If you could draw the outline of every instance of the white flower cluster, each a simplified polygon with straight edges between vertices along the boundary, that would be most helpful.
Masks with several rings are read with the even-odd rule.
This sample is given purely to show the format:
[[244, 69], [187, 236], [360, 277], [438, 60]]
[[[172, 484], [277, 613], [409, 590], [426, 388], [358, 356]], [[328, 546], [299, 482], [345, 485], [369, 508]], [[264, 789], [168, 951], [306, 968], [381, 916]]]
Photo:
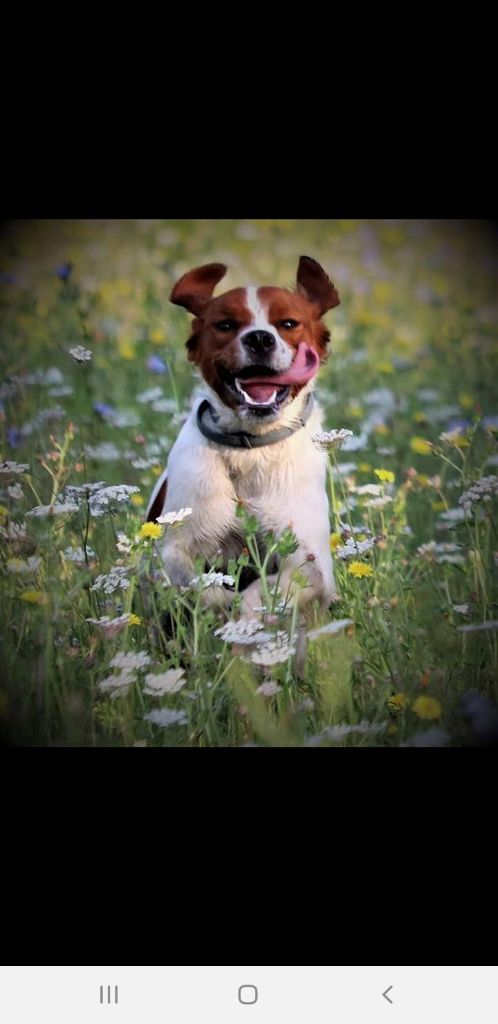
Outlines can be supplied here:
[[[82, 547], [74, 548], [68, 546], [62, 553], [63, 558], [68, 561], [72, 562], [79, 566], [84, 566], [86, 563], [85, 558], [85, 554]], [[87, 554], [87, 558], [90, 559], [95, 557], [95, 552], [88, 544], [86, 548]]]
[[98, 619], [91, 618], [87, 618], [86, 621], [102, 629], [105, 634], [110, 636], [117, 635], [128, 624], [130, 617], [130, 613], [125, 613], [120, 616], [113, 618], [107, 616], [103, 616]]
[[79, 508], [78, 504], [72, 501], [61, 501], [57, 500], [53, 505], [37, 506], [26, 513], [26, 517], [41, 518], [49, 518], [66, 513], [66, 514], [77, 512]]
[[272, 634], [263, 632], [263, 624], [256, 619], [241, 619], [237, 622], [229, 621], [219, 628], [214, 631], [214, 635], [220, 637], [224, 642], [245, 645], [251, 645], [271, 639]]
[[81, 364], [87, 362], [91, 361], [92, 357], [92, 351], [87, 349], [80, 345], [78, 345], [69, 349], [69, 353], [73, 358], [76, 362]]
[[272, 637], [272, 639], [257, 649], [250, 657], [250, 661], [257, 665], [268, 666], [286, 662], [291, 656], [295, 654], [295, 642], [291, 643], [289, 636], [285, 631], [277, 631]]
[[349, 537], [345, 544], [335, 548], [335, 556], [343, 560], [360, 556], [373, 549], [376, 543], [376, 539], [366, 539], [362, 541], [358, 541]]
[[104, 481], [90, 483], [77, 486], [71, 485], [66, 486], [63, 497], [78, 505], [83, 501], [88, 501], [90, 513], [95, 517], [102, 517], [114, 503], [119, 504], [128, 501], [131, 494], [138, 492], [141, 489], [135, 486], [121, 484], [107, 486]]
[[154, 710], [144, 716], [144, 718], [154, 724], [164, 728], [174, 725], [187, 725], [188, 723], [186, 712], [165, 708]]
[[19, 464], [15, 462], [9, 460], [0, 462], [0, 474], [12, 475], [17, 474], [23, 474], [29, 470], [29, 464]]
[[380, 484], [366, 484], [359, 486], [350, 486], [349, 489], [352, 493], [356, 493], [360, 496], [369, 496], [378, 497], [384, 494], [384, 487]]
[[463, 564], [465, 559], [461, 552], [461, 546], [453, 543], [438, 543], [431, 541], [422, 545], [417, 548], [417, 554], [422, 557], [440, 563], [459, 564]]
[[102, 591], [109, 594], [113, 593], [118, 588], [125, 590], [130, 586], [127, 568], [115, 565], [107, 575], [103, 574], [97, 576], [91, 588], [92, 591]]
[[96, 446], [88, 445], [90, 444], [85, 445], [85, 454], [90, 458], [98, 461], [111, 462], [116, 461], [121, 458], [121, 453], [117, 447], [113, 442], [102, 442]]
[[338, 430], [324, 431], [316, 432], [311, 438], [313, 445], [323, 451], [327, 451], [332, 448], [335, 449], [341, 448], [344, 443], [348, 438], [353, 436], [353, 432], [346, 429], [340, 429]]
[[190, 515], [191, 515], [193, 510], [190, 508], [182, 508], [179, 510], [166, 513], [156, 518], [156, 522], [162, 525], [172, 525], [181, 521]]
[[161, 673], [150, 673], [146, 675], [143, 693], [156, 696], [162, 696], [168, 693], [176, 693], [186, 685], [185, 670], [181, 668], [179, 669], [171, 669]]
[[114, 699], [121, 695], [126, 694], [131, 684], [136, 681], [136, 672], [142, 669], [150, 663], [150, 656], [142, 651], [134, 653], [132, 652], [127, 653], [121, 652], [114, 657], [109, 665], [118, 670], [98, 684], [99, 690], [104, 693], [110, 693], [111, 699]]
[[354, 725], [348, 724], [339, 724], [335, 726], [325, 728], [318, 734], [310, 738], [305, 745], [310, 746], [319, 746], [323, 740], [339, 741], [353, 733], [359, 733], [365, 735], [379, 735], [386, 731], [387, 723], [373, 723], [363, 720]]
[[225, 586], [233, 587], [235, 584], [235, 580], [232, 576], [218, 572], [211, 571], [195, 577], [191, 580], [189, 585], [192, 587], [201, 587], [203, 590], [213, 586]]
[[266, 697], [271, 697], [282, 691], [282, 687], [278, 685], [275, 681], [267, 681], [262, 684], [257, 688], [256, 693]]
[[127, 555], [131, 553], [132, 547], [132, 542], [128, 538], [124, 532], [118, 532], [116, 546], [119, 552]]
[[493, 475], [483, 477], [478, 480], [465, 492], [460, 496], [459, 501], [467, 515], [471, 513], [473, 504], [482, 501], [487, 503], [491, 501], [494, 497], [498, 496], [498, 477]]

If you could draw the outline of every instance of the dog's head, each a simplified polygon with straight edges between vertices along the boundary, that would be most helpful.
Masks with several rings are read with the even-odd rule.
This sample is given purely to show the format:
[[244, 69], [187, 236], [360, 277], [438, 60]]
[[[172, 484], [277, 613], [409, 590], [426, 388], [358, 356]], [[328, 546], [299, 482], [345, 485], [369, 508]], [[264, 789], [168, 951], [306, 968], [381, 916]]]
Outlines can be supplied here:
[[325, 312], [340, 304], [338, 293], [322, 268], [314, 259], [304, 256], [299, 261], [296, 292], [277, 287], [259, 287], [237, 288], [213, 298], [214, 288], [226, 273], [226, 265], [213, 263], [189, 271], [174, 286], [170, 300], [194, 314], [193, 333], [187, 343], [188, 358], [197, 364], [207, 384], [215, 391], [222, 403], [242, 418], [275, 418], [284, 407], [296, 398], [301, 389], [311, 381], [327, 354], [329, 332], [321, 320]]

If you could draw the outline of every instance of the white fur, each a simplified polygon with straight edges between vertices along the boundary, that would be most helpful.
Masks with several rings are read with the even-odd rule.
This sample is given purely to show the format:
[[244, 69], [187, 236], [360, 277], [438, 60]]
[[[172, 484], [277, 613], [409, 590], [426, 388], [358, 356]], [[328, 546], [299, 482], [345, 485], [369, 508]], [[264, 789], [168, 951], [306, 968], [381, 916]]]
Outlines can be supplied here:
[[[280, 588], [286, 593], [292, 572], [299, 568], [309, 581], [309, 586], [300, 592], [300, 604], [316, 597], [326, 606], [335, 593], [335, 587], [329, 541], [329, 508], [326, 490], [326, 455], [313, 445], [310, 436], [321, 428], [321, 411], [316, 403], [306, 424], [284, 441], [254, 449], [229, 448], [207, 440], [200, 432], [196, 423], [196, 412], [201, 400], [207, 397], [219, 416], [217, 429], [234, 430], [247, 429], [233, 410], [228, 409], [205, 384], [170, 453], [167, 469], [168, 485], [163, 512], [176, 511], [183, 507], [191, 507], [194, 513], [178, 527], [167, 528], [163, 545], [163, 557], [167, 573], [173, 585], [187, 585], [195, 574], [194, 557], [201, 553], [209, 564], [221, 553], [225, 562], [240, 553], [243, 541], [235, 511], [238, 497], [243, 499], [250, 514], [256, 515], [263, 533], [272, 529], [277, 536], [290, 525], [299, 540], [299, 549], [287, 558]], [[308, 392], [312, 387], [311, 381], [276, 419], [266, 424], [251, 424], [250, 431], [263, 433], [293, 422], [301, 412]], [[258, 580], [243, 591], [243, 613], [249, 615], [262, 601]], [[227, 603], [231, 594], [216, 587], [219, 597]], [[158, 493], [163, 476], [157, 483], [153, 497]], [[304, 561], [312, 554], [315, 560]]]

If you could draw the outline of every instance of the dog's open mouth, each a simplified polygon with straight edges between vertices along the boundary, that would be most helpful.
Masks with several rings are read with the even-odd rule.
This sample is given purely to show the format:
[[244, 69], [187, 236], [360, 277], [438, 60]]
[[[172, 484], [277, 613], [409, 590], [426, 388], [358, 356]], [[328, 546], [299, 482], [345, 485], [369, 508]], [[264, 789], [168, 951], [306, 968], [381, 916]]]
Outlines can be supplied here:
[[319, 357], [315, 350], [302, 341], [298, 346], [295, 358], [287, 370], [280, 372], [263, 365], [253, 364], [233, 373], [221, 366], [220, 371], [226, 385], [237, 400], [238, 404], [260, 414], [275, 412], [287, 398], [293, 385], [302, 386], [312, 379], [319, 367]]

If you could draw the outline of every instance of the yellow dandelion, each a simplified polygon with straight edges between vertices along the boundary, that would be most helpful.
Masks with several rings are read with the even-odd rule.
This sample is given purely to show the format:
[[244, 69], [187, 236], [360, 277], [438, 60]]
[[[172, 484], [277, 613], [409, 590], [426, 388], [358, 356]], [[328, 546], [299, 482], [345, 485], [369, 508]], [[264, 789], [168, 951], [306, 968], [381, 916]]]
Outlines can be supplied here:
[[163, 527], [159, 524], [147, 522], [141, 528], [138, 534], [139, 539], [143, 539], [150, 538], [155, 539], [159, 538], [163, 532]]
[[129, 617], [128, 624], [129, 625], [141, 625], [142, 621], [141, 617], [133, 613], [131, 613]]
[[144, 498], [139, 494], [132, 494], [130, 498], [132, 504], [138, 507], [143, 506], [144, 504]]
[[372, 567], [368, 564], [363, 562], [357, 561], [352, 561], [348, 567], [348, 573], [356, 578], [371, 577], [374, 575]]
[[135, 348], [131, 341], [123, 339], [118, 342], [118, 351], [120, 356], [125, 360], [130, 361], [135, 358]]
[[414, 712], [422, 719], [432, 720], [440, 718], [442, 713], [442, 707], [439, 701], [435, 698], [427, 696], [420, 696], [415, 701], [413, 705]]
[[458, 399], [459, 403], [463, 408], [468, 409], [472, 408], [474, 404], [474, 397], [467, 393], [463, 392], [458, 395]]
[[150, 339], [153, 344], [160, 345], [165, 341], [166, 337], [165, 331], [161, 329], [155, 329], [150, 332]]
[[374, 472], [378, 479], [382, 482], [394, 483], [395, 479], [395, 474], [391, 471], [383, 469], [375, 469]]
[[416, 479], [420, 486], [424, 488], [430, 486], [429, 479], [427, 475], [425, 474], [419, 474], [421, 473], [417, 474]]
[[394, 367], [392, 363], [388, 361], [381, 361], [376, 364], [376, 368], [380, 373], [387, 374], [394, 374]]
[[338, 546], [342, 545], [342, 539], [340, 533], [335, 532], [330, 535], [330, 547], [331, 551], [335, 551]]
[[44, 605], [48, 603], [48, 595], [45, 591], [27, 590], [20, 595], [21, 599], [28, 603], [40, 605]]
[[410, 441], [410, 446], [411, 450], [417, 454], [424, 455], [431, 454], [432, 450], [432, 444], [424, 438], [418, 436], [414, 436]]
[[153, 475], [157, 477], [161, 474], [162, 470], [161, 466], [156, 465], [158, 466], [153, 466], [151, 469]]
[[393, 695], [387, 700], [387, 704], [390, 709], [394, 711], [400, 711], [404, 709], [406, 705], [407, 701], [406, 695], [403, 693], [398, 693]]

